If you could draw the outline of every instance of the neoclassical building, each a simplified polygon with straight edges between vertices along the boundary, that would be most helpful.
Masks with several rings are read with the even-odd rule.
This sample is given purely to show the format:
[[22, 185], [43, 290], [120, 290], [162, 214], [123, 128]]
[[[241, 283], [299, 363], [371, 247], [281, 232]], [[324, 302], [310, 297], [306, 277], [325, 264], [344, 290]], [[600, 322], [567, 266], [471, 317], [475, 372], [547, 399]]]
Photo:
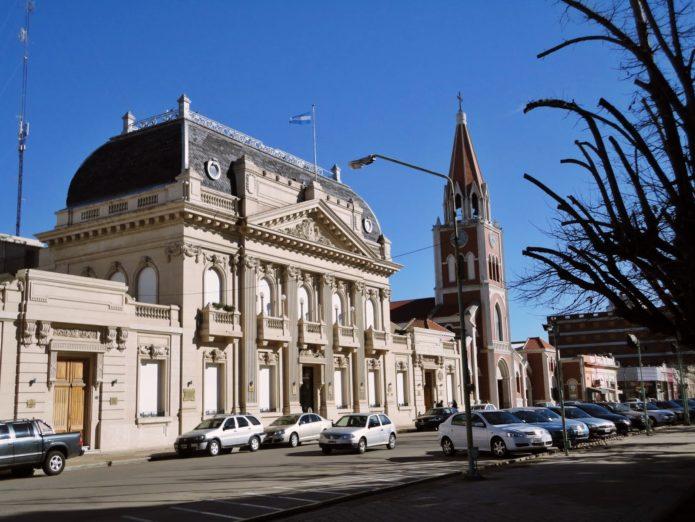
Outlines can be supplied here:
[[423, 406], [422, 378], [426, 369], [435, 371], [440, 394], [461, 403], [459, 347], [449, 332], [439, 332], [418, 351], [419, 334], [391, 327], [389, 277], [401, 267], [391, 260], [390, 245], [369, 205], [341, 181], [339, 167], [329, 172], [190, 110], [190, 101], [182, 95], [176, 109], [138, 122], [130, 112], [123, 117], [123, 132], [107, 141], [83, 162], [70, 183], [65, 209], [58, 211], [56, 227], [36, 236], [48, 247], [41, 251], [38, 269], [23, 270], [1, 282], [0, 417], [43, 417], [61, 430], [82, 430], [89, 445], [106, 449], [163, 445], [207, 416], [222, 412], [250, 411], [267, 423], [281, 414], [312, 410], [332, 419], [344, 412], [385, 411], [400, 425], [409, 425]]
[[[443, 194], [443, 220], [438, 217], [432, 230], [434, 251], [435, 296], [431, 297], [392, 302], [392, 314], [396, 322], [403, 323], [413, 318], [431, 320], [457, 333], [463, 332], [470, 356], [470, 365], [477, 370], [471, 374], [474, 402], [489, 402], [501, 407], [522, 406], [527, 403], [527, 366], [525, 357], [512, 348], [509, 321], [508, 293], [506, 284], [502, 227], [493, 219], [490, 195], [475, 153], [465, 114], [460, 109], [457, 115], [449, 173], [454, 186], [455, 198], [452, 203], [447, 186]], [[461, 269], [462, 293], [467, 325], [460, 325], [457, 297], [456, 268], [457, 255]], [[461, 242], [456, 246], [452, 241], [454, 218], [458, 224]]]

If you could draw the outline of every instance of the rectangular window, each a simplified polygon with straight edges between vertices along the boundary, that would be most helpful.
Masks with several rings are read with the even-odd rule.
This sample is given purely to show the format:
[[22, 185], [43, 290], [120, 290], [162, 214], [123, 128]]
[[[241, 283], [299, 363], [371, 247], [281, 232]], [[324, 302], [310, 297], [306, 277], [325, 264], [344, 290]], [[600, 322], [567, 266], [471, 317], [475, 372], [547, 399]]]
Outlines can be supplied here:
[[222, 399], [223, 397], [223, 365], [220, 364], [206, 363], [204, 377], [204, 409], [205, 415], [213, 415], [224, 411]]
[[368, 398], [369, 406], [378, 406], [377, 385], [377, 372], [371, 369], [368, 373]]
[[139, 395], [138, 400], [140, 417], [149, 417], [164, 416], [164, 405], [163, 380], [162, 378], [164, 363], [163, 361], [148, 361], [141, 361], [140, 367], [139, 388]]
[[446, 376], [446, 388], [447, 400], [447, 404], [451, 404], [454, 399], [454, 383], [453, 374], [449, 373]]
[[403, 370], [396, 373], [396, 382], [397, 406], [403, 406], [407, 405], [407, 400], [405, 392], [406, 390], [406, 374]]
[[335, 404], [337, 408], [341, 408], [345, 407], [343, 389], [343, 372], [340, 368], [334, 371], [334, 390]]
[[259, 368], [258, 393], [258, 399], [260, 411], [263, 412], [271, 411], [272, 402], [271, 401], [272, 394], [271, 377], [271, 368], [267, 366]]

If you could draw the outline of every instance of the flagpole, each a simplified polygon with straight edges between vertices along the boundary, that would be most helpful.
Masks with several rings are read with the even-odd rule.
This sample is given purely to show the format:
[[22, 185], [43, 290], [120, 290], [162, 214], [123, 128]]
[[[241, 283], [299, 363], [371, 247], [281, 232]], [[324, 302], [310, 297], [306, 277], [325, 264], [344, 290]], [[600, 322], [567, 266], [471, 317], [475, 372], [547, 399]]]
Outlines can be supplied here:
[[317, 152], [317, 147], [316, 124], [316, 108], [315, 104], [312, 104], [312, 118], [313, 140], [313, 148], [315, 180], [318, 176]]

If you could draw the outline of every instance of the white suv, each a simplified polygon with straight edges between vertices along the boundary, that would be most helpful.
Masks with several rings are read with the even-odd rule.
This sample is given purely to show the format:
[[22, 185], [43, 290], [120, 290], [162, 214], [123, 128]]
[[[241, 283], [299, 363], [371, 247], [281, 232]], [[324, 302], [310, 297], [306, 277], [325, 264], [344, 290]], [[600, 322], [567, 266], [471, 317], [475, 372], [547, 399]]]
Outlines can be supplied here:
[[363, 414], [347, 414], [334, 423], [333, 427], [321, 432], [319, 439], [319, 444], [324, 454], [329, 454], [335, 449], [351, 449], [363, 454], [368, 447], [384, 445], [389, 449], [395, 448], [397, 432], [395, 427], [391, 420], [384, 414]]
[[250, 451], [258, 451], [264, 437], [264, 429], [262, 424], [254, 415], [242, 414], [234, 414], [230, 415], [219, 415], [203, 421], [191, 431], [180, 435], [174, 443], [174, 448], [179, 456], [205, 450], [211, 456], [218, 456], [223, 449], [230, 449], [236, 447], [248, 447]]
[[[472, 423], [473, 443], [480, 451], [492, 452], [495, 457], [502, 458], [512, 452], [546, 451], [552, 444], [552, 438], [549, 432], [543, 428], [526, 424], [510, 413], [505, 411], [482, 411], [471, 414]], [[465, 413], [459, 413], [449, 418], [439, 426], [439, 434], [440, 444], [445, 455], [452, 456], [458, 450], [463, 450], [467, 449], [466, 424]]]

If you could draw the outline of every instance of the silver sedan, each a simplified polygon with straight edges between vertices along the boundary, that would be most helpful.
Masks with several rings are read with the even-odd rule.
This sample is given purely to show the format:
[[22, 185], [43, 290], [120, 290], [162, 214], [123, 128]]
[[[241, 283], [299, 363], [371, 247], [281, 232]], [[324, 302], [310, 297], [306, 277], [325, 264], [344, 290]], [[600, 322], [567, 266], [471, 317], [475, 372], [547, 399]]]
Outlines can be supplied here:
[[332, 426], [331, 421], [313, 413], [298, 414], [286, 415], [278, 418], [265, 428], [264, 444], [289, 444], [290, 447], [297, 447], [300, 443], [318, 440], [321, 432], [326, 429]]

